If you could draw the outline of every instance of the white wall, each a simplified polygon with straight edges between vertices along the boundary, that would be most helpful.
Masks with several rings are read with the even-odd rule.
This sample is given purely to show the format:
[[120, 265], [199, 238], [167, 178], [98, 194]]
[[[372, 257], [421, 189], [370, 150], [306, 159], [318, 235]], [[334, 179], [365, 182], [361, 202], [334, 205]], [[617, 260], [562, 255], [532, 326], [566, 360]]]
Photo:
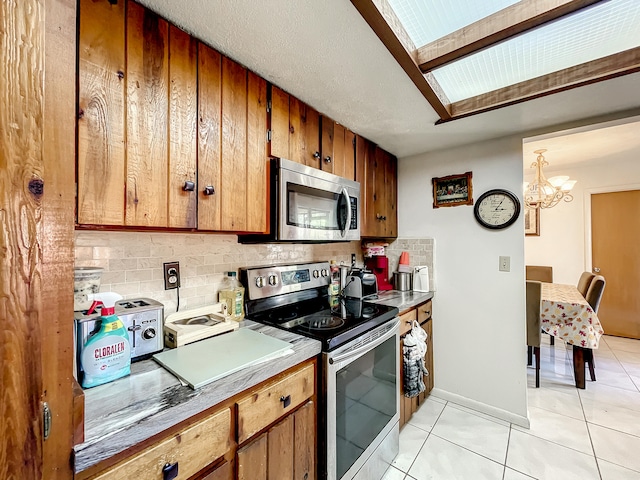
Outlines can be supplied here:
[[[517, 423], [527, 424], [526, 375], [526, 349], [524, 307], [524, 236], [523, 215], [510, 228], [496, 231], [485, 229], [475, 222], [472, 205], [433, 209], [431, 178], [473, 171], [473, 199], [489, 189], [506, 188], [522, 198], [523, 161], [521, 136], [399, 159], [398, 184], [399, 237], [433, 237], [435, 241], [435, 272], [438, 289], [433, 305], [434, 367], [436, 394]], [[497, 271], [500, 255], [511, 256], [511, 271], [507, 273]]]
[[587, 206], [590, 196], [594, 191], [626, 189], [630, 185], [637, 187], [640, 183], [640, 163], [638, 159], [640, 150], [616, 153], [596, 163], [549, 169], [547, 177], [563, 173], [578, 181], [573, 190], [574, 200], [569, 203], [562, 203], [550, 209], [545, 209], [540, 213], [540, 237], [530, 236], [525, 239], [525, 264], [534, 265], [549, 265], [553, 267], [554, 279], [555, 283], [576, 284], [582, 272], [590, 268], [590, 253], [587, 248], [585, 233], [585, 213], [590, 214]]

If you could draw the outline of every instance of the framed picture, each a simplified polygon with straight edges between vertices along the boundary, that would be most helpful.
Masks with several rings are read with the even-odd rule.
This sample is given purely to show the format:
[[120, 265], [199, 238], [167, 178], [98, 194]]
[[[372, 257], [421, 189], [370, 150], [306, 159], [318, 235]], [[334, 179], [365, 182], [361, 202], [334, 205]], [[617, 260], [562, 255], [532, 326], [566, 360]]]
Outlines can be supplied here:
[[433, 208], [466, 205], [473, 205], [472, 190], [472, 172], [467, 172], [463, 174], [453, 175], [442, 177], [437, 177], [432, 179], [433, 185]]
[[525, 235], [528, 236], [540, 236], [540, 209], [525, 208], [524, 211]]

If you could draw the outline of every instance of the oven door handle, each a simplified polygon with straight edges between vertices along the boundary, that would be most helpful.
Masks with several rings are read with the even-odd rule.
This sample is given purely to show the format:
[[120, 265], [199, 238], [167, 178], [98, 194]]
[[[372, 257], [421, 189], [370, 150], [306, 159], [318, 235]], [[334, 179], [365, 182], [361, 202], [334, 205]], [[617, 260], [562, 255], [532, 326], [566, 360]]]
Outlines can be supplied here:
[[398, 328], [400, 324], [400, 320], [397, 320], [392, 328], [386, 333], [380, 337], [376, 338], [375, 340], [360, 347], [352, 351], [347, 352], [341, 355], [338, 355], [328, 360], [330, 364], [340, 363], [341, 362], [350, 359], [368, 351], [372, 350], [390, 338], [396, 335]]
[[341, 194], [344, 199], [346, 203], [347, 215], [346, 221], [343, 228], [340, 233], [343, 238], [347, 235], [351, 224], [352, 215], [351, 212], [351, 203], [349, 194], [346, 188], [343, 188]]

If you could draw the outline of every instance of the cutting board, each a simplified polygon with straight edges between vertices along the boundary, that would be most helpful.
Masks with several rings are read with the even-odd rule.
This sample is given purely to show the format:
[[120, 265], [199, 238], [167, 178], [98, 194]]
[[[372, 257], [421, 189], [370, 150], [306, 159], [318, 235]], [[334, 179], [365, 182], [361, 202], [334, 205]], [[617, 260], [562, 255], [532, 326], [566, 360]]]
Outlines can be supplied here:
[[292, 348], [292, 344], [246, 328], [241, 329], [153, 355], [154, 360], [194, 389], [198, 388], [254, 364], [284, 355]]

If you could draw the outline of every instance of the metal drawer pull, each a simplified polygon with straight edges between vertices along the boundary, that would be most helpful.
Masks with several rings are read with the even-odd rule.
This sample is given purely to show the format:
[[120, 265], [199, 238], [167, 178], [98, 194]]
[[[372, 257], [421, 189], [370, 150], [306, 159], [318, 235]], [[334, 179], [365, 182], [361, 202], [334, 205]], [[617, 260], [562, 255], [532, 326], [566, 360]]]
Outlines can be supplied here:
[[195, 189], [195, 183], [192, 181], [185, 181], [183, 188], [182, 187], [183, 191], [194, 191]]
[[203, 192], [206, 195], [213, 195], [215, 192], [214, 187], [210, 185], [206, 186], [205, 185]]
[[283, 408], [287, 408], [291, 403], [291, 396], [289, 395], [285, 396], [281, 396], [280, 401], [283, 402]]
[[169, 463], [165, 464], [162, 470], [163, 474], [163, 480], [172, 480], [178, 477], [179, 471], [178, 462], [172, 464]]

